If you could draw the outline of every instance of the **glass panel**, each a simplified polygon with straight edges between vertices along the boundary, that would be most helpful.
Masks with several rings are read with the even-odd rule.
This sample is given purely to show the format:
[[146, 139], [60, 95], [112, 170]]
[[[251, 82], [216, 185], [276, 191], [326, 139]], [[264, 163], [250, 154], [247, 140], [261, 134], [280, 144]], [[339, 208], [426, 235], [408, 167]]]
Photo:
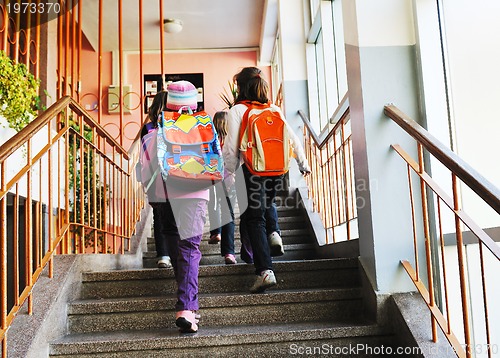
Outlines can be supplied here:
[[316, 62], [317, 76], [318, 98], [319, 112], [320, 116], [320, 120], [319, 124], [321, 129], [326, 123], [326, 118], [328, 117], [327, 108], [327, 104], [326, 81], [325, 74], [324, 51], [323, 42], [322, 31], [320, 31], [315, 47], [316, 51]]
[[337, 83], [337, 94], [338, 96], [337, 101], [338, 105], [347, 92], [348, 89], [347, 84], [347, 80], [345, 56], [344, 35], [343, 28], [342, 5], [342, 0], [336, 0], [332, 2], [332, 13], [333, 23], [334, 41], [335, 45], [334, 47], [336, 63]]

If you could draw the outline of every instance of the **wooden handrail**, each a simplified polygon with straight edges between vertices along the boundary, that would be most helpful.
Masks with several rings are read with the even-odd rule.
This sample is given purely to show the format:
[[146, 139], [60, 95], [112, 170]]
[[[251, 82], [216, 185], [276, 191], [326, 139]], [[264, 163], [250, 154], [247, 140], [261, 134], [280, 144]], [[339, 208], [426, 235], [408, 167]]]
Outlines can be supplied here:
[[[484, 313], [487, 346], [490, 346], [491, 338], [489, 331], [488, 304], [485, 275], [485, 260], [483, 254], [483, 247], [487, 248], [496, 259], [500, 261], [500, 249], [491, 237], [462, 210], [460, 204], [459, 179], [479, 196], [487, 204], [500, 214], [500, 191], [464, 161], [417, 123], [392, 104], [384, 106], [384, 113], [390, 118], [417, 142], [418, 163], [397, 144], [390, 145], [407, 164], [413, 225], [415, 225], [415, 214], [416, 210], [412, 192], [411, 171], [420, 178], [420, 193], [425, 242], [425, 257], [427, 280], [425, 285], [419, 277], [418, 238], [416, 230], [413, 231], [413, 238], [415, 254], [414, 263], [415, 269], [407, 259], [400, 261], [425, 301], [431, 313], [432, 337], [435, 342], [437, 338], [437, 326], [438, 324], [459, 357], [473, 357], [472, 333], [474, 327], [470, 319], [473, 304], [469, 304], [469, 296], [478, 289], [469, 282], [467, 268], [471, 264], [467, 262], [463, 237], [463, 226], [467, 227], [479, 242], [479, 261], [481, 270], [480, 275], [483, 300], [483, 307], [479, 309], [479, 316]], [[450, 306], [448, 299], [449, 288], [447, 283], [446, 258], [444, 251], [444, 236], [441, 204], [448, 207], [454, 217], [456, 244], [456, 263], [458, 270], [459, 287], [461, 299], [464, 342], [459, 342], [451, 329]], [[424, 169], [424, 149], [451, 172], [452, 192], [451, 198]], [[441, 247], [441, 253], [432, 254], [434, 250], [430, 244], [430, 225], [427, 190], [431, 190], [436, 199], [435, 224], [440, 237], [435, 240]], [[434, 278], [443, 276], [440, 290], [444, 293], [445, 301], [443, 307], [437, 308], [433, 284]], [[437, 272], [433, 272], [435, 266], [440, 268]], [[487, 349], [490, 357], [491, 350]], [[443, 316], [444, 311], [448, 317]]]
[[350, 115], [349, 107], [347, 107], [340, 117], [338, 121], [335, 125], [321, 141], [320, 137], [316, 133], [304, 111], [298, 109], [298, 113], [311, 136], [315, 144], [319, 149], [323, 149], [328, 142], [330, 138], [334, 135], [342, 124], [345, 118]]
[[396, 123], [411, 136], [419, 142], [437, 159], [445, 166], [454, 173], [480, 197], [500, 215], [500, 190], [491, 183], [462, 159], [444, 145], [416, 122], [410, 118], [392, 104], [389, 104], [384, 107], [384, 113]]
[[97, 133], [104, 137], [108, 143], [115, 147], [119, 153], [124, 155], [124, 159], [129, 159], [128, 155], [128, 151], [123, 148], [99, 123], [95, 121], [87, 111], [78, 103], [74, 100], [72, 98], [69, 107], [78, 114], [84, 116], [86, 124], [91, 124], [91, 126], [96, 128]]
[[16, 134], [0, 146], [0, 162], [4, 161], [32, 137], [59, 113], [69, 106], [76, 113], [83, 116], [85, 122], [95, 128], [98, 134], [105, 138], [108, 143], [114, 146], [119, 153], [124, 155], [124, 159], [129, 159], [128, 151], [127, 151], [113, 139], [111, 135], [98, 123], [75, 101], [69, 96], [64, 96], [54, 103], [50, 107], [34, 120], [27, 125], [24, 129]]
[[304, 124], [304, 146], [307, 158], [312, 169], [311, 175], [307, 177], [308, 194], [312, 204], [312, 211], [319, 213], [324, 229], [324, 235], [319, 230], [317, 234], [319, 239], [326, 244], [335, 243], [341, 240], [352, 240], [354, 232], [351, 228], [357, 216], [356, 211], [354, 176], [352, 161], [352, 145], [350, 123], [350, 111], [346, 95], [331, 118], [329, 123], [334, 125], [330, 129], [328, 125], [318, 136], [312, 126], [307, 116], [302, 110], [297, 111]]
[[319, 147], [320, 144], [322, 143], [320, 139], [316, 133], [309, 120], [307, 116], [304, 111], [300, 110], [298, 110], [298, 113], [302, 120], [305, 126], [307, 127], [308, 131], [311, 135], [315, 144]]
[[[132, 151], [128, 152], [70, 96], [64, 96], [58, 100], [23, 129], [0, 146], [0, 209], [2, 220], [0, 227], [1, 266], [0, 329], [0, 341], [3, 350], [1, 355], [5, 357], [6, 333], [26, 299], [28, 315], [33, 311], [32, 289], [47, 264], [49, 278], [53, 275], [53, 258], [55, 254], [122, 253], [130, 249], [136, 222], [144, 205], [144, 193], [135, 175], [134, 164], [138, 157], [138, 146]], [[8, 287], [7, 268], [13, 266], [12, 285]], [[70, 115], [79, 128], [68, 125]], [[87, 127], [91, 129], [92, 138], [86, 138]], [[18, 258], [24, 254], [24, 267]], [[26, 153], [18, 152], [25, 144]], [[9, 224], [13, 233], [6, 235]], [[12, 205], [12, 212], [7, 212], [7, 205]], [[22, 226], [34, 229], [21, 231]], [[22, 153], [24, 160], [17, 162]], [[12, 251], [5, 248], [12, 244]], [[33, 180], [35, 175], [39, 176], [39, 180]], [[47, 211], [41, 212], [45, 204]], [[19, 213], [24, 213], [23, 221]], [[45, 212], [48, 217], [44, 220]]]
[[9, 156], [23, 145], [27, 140], [31, 138], [51, 120], [56, 115], [65, 109], [71, 101], [71, 97], [65, 96], [61, 98], [35, 119], [31, 122], [21, 131], [16, 134], [0, 146], [0, 162], [3, 162]]

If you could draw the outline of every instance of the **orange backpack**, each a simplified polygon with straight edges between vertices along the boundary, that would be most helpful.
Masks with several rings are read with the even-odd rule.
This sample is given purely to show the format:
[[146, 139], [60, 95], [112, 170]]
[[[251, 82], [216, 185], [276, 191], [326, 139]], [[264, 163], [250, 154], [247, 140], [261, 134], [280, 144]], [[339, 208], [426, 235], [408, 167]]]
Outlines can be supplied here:
[[286, 124], [278, 109], [271, 107], [271, 105], [253, 101], [242, 101], [238, 102], [248, 107], [242, 119], [240, 130], [240, 152], [247, 167], [252, 174], [262, 176], [278, 176], [288, 172], [290, 160], [292, 156], [290, 141]]

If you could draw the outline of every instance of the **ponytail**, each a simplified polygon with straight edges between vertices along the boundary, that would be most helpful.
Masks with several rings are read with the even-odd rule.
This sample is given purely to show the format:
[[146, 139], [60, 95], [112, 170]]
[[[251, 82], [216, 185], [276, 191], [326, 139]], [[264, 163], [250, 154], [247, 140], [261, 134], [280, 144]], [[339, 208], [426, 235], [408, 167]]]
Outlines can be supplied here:
[[269, 88], [268, 84], [261, 76], [262, 71], [256, 67], [245, 67], [238, 73], [233, 77], [233, 81], [237, 84], [238, 90], [238, 95], [235, 102], [243, 101], [244, 100], [257, 101], [261, 103], [269, 103]]

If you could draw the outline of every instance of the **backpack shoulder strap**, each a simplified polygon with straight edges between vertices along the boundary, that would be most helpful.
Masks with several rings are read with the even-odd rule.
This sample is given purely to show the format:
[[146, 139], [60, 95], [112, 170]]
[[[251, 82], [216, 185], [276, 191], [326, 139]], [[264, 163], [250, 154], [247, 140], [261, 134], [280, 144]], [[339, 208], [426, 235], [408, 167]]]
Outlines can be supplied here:
[[161, 168], [157, 167], [151, 178], [147, 184], [145, 188], [145, 190], [147, 193], [149, 189], [154, 182]]
[[241, 146], [242, 141], [246, 131], [248, 136], [249, 134], [250, 136], [248, 129], [248, 119], [249, 113], [252, 108], [252, 102], [250, 101], [240, 101], [242, 102], [237, 102], [247, 106], [247, 108], [244, 113], [242, 117], [241, 124], [240, 123], [239, 140]]

